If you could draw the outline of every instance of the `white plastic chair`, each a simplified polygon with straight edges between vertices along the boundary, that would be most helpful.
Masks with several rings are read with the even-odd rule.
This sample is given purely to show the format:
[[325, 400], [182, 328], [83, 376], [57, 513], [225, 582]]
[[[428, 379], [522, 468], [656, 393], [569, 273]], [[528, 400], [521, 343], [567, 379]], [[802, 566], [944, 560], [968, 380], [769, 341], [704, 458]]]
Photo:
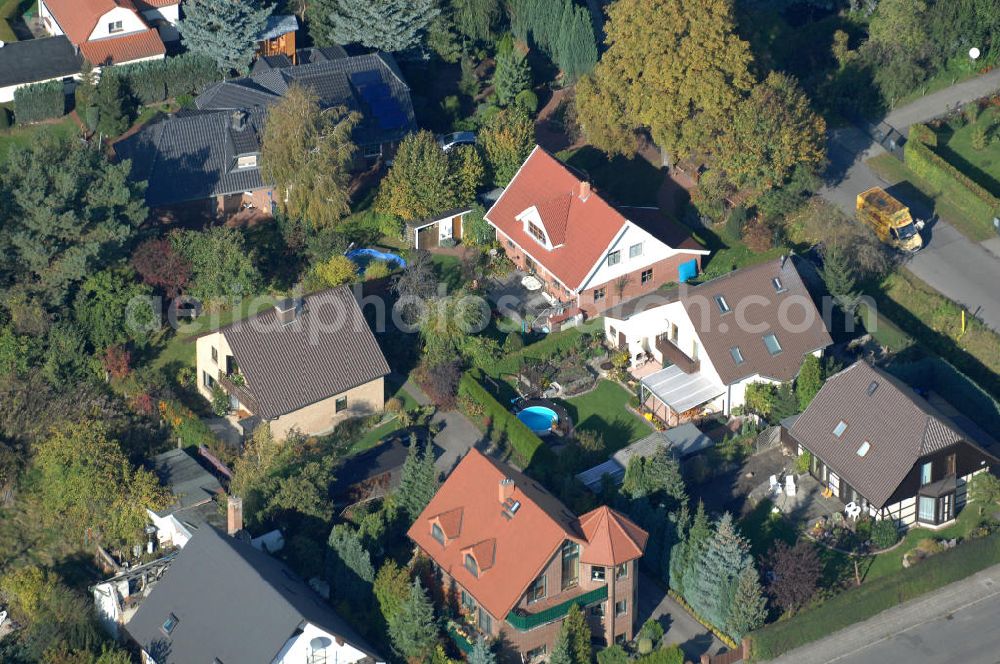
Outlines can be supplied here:
[[777, 475], [770, 475], [769, 480], [769, 495], [777, 495], [781, 493], [781, 486], [777, 479]]
[[861, 508], [856, 502], [852, 501], [846, 505], [844, 512], [848, 518], [855, 519], [859, 516], [861, 512]]
[[1, 611], [0, 612], [0, 627], [1, 627], [6, 623], [8, 616], [8, 612], [5, 610]]
[[791, 496], [796, 496], [796, 487], [795, 480], [793, 475], [790, 474], [785, 477], [785, 491], [786, 495]]

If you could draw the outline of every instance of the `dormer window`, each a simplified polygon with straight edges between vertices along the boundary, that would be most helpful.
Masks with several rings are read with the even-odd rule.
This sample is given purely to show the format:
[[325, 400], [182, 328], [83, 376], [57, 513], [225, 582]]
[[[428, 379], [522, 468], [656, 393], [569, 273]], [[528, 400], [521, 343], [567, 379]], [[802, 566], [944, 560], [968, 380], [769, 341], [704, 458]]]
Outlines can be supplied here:
[[244, 155], [238, 157], [237, 162], [237, 169], [257, 168], [257, 155]]
[[542, 245], [547, 245], [546, 237], [544, 232], [538, 225], [533, 222], [528, 222], [528, 231], [531, 236]]
[[108, 30], [109, 34], [123, 32], [123, 22], [120, 20], [116, 21], [108, 23]]
[[444, 545], [445, 543], [445, 536], [443, 531], [439, 524], [433, 523], [431, 527], [431, 533], [433, 538], [441, 544]]
[[724, 314], [729, 312], [730, 308], [727, 302], [723, 296], [719, 295], [714, 298], [717, 305], [720, 311], [720, 313]]
[[479, 574], [479, 568], [475, 558], [471, 553], [466, 553], [464, 557], [464, 566], [474, 577], [478, 578]]

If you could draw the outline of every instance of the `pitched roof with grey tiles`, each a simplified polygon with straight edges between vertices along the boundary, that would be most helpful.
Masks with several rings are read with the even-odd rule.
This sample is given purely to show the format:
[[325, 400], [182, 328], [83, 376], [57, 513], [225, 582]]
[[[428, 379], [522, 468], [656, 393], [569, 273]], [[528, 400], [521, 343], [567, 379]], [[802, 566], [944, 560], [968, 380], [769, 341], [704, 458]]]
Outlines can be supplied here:
[[[384, 661], [316, 594], [281, 562], [247, 543], [226, 536], [212, 528], [203, 528], [198, 531], [176, 557], [165, 574], [155, 585], [125, 628], [133, 639], [160, 664], [211, 662], [250, 664], [269, 664], [305, 621], [343, 640], [369, 656], [368, 662]], [[161, 628], [170, 614], [176, 617], [176, 625], [168, 636]]]
[[77, 51], [66, 36], [58, 36], [7, 43], [0, 49], [0, 87], [34, 83], [78, 74], [82, 68], [83, 58]]
[[[829, 378], [805, 411], [792, 423], [789, 430], [793, 437], [878, 508], [883, 507], [918, 460], [922, 457], [963, 441], [978, 448], [931, 405], [898, 379], [862, 361], [858, 362]], [[833, 432], [841, 421], [847, 425], [839, 437]], [[866, 441], [869, 447], [863, 456], [858, 452]]]
[[258, 167], [238, 168], [237, 159], [240, 155], [259, 152], [259, 136], [263, 129], [265, 115], [263, 109], [256, 108], [248, 110], [244, 130], [234, 127], [233, 112], [225, 111], [183, 113], [148, 126], [114, 145], [117, 158], [132, 160], [131, 179], [148, 181], [146, 196], [147, 205], [154, 207], [217, 196], [257, 190], [266, 186]]
[[182, 449], [173, 449], [153, 457], [153, 470], [162, 484], [168, 487], [175, 499], [174, 504], [157, 513], [162, 516], [212, 500], [223, 489], [218, 479], [206, 470], [190, 455]]
[[260, 408], [259, 416], [272, 419], [382, 377], [389, 373], [389, 367], [353, 294], [347, 285], [309, 295], [304, 298], [293, 322], [282, 325], [274, 308], [221, 329], [245, 378], [245, 387]]

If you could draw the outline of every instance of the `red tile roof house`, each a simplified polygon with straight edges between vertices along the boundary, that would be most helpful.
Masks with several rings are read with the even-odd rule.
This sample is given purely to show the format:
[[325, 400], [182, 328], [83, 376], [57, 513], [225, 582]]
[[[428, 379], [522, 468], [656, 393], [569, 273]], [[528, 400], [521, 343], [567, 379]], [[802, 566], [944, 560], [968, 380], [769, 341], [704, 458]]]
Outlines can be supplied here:
[[637, 563], [647, 543], [647, 533], [619, 513], [604, 506], [578, 517], [534, 480], [472, 449], [460, 462], [407, 533], [440, 572], [445, 592], [454, 593], [463, 614], [477, 630], [492, 639], [502, 637], [508, 655], [521, 655], [521, 662], [537, 661], [550, 655], [564, 618], [572, 603], [582, 606], [596, 640], [607, 643], [634, 638], [638, 592]]
[[548, 294], [572, 308], [578, 308], [588, 315], [595, 315], [623, 301], [654, 290], [666, 284], [684, 282], [698, 273], [701, 257], [710, 253], [653, 209], [612, 206], [560, 161], [537, 145], [501, 196], [484, 217], [496, 230], [497, 240], [518, 268], [538, 276]]
[[179, 18], [179, 0], [39, 0], [38, 15], [46, 31], [53, 36], [65, 35], [89, 62], [96, 67], [163, 58], [166, 52], [164, 41], [179, 38], [175, 26]]

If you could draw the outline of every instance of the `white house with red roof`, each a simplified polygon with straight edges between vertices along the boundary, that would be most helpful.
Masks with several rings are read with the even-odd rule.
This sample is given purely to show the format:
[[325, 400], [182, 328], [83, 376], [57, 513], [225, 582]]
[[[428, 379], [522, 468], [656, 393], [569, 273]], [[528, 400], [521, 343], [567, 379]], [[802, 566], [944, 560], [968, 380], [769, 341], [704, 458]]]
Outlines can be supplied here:
[[655, 290], [666, 284], [684, 282], [698, 274], [701, 258], [709, 253], [678, 226], [661, 215], [656, 209], [613, 206], [600, 196], [587, 181], [537, 145], [501, 196], [484, 217], [496, 229], [497, 239], [517, 268], [539, 277], [549, 295], [570, 307], [594, 315], [621, 302]]
[[47, 32], [53, 36], [65, 36], [80, 52], [84, 58], [96, 67], [163, 58], [166, 51], [164, 42], [179, 38], [176, 25], [179, 18], [179, 0], [39, 0], [38, 16]]

